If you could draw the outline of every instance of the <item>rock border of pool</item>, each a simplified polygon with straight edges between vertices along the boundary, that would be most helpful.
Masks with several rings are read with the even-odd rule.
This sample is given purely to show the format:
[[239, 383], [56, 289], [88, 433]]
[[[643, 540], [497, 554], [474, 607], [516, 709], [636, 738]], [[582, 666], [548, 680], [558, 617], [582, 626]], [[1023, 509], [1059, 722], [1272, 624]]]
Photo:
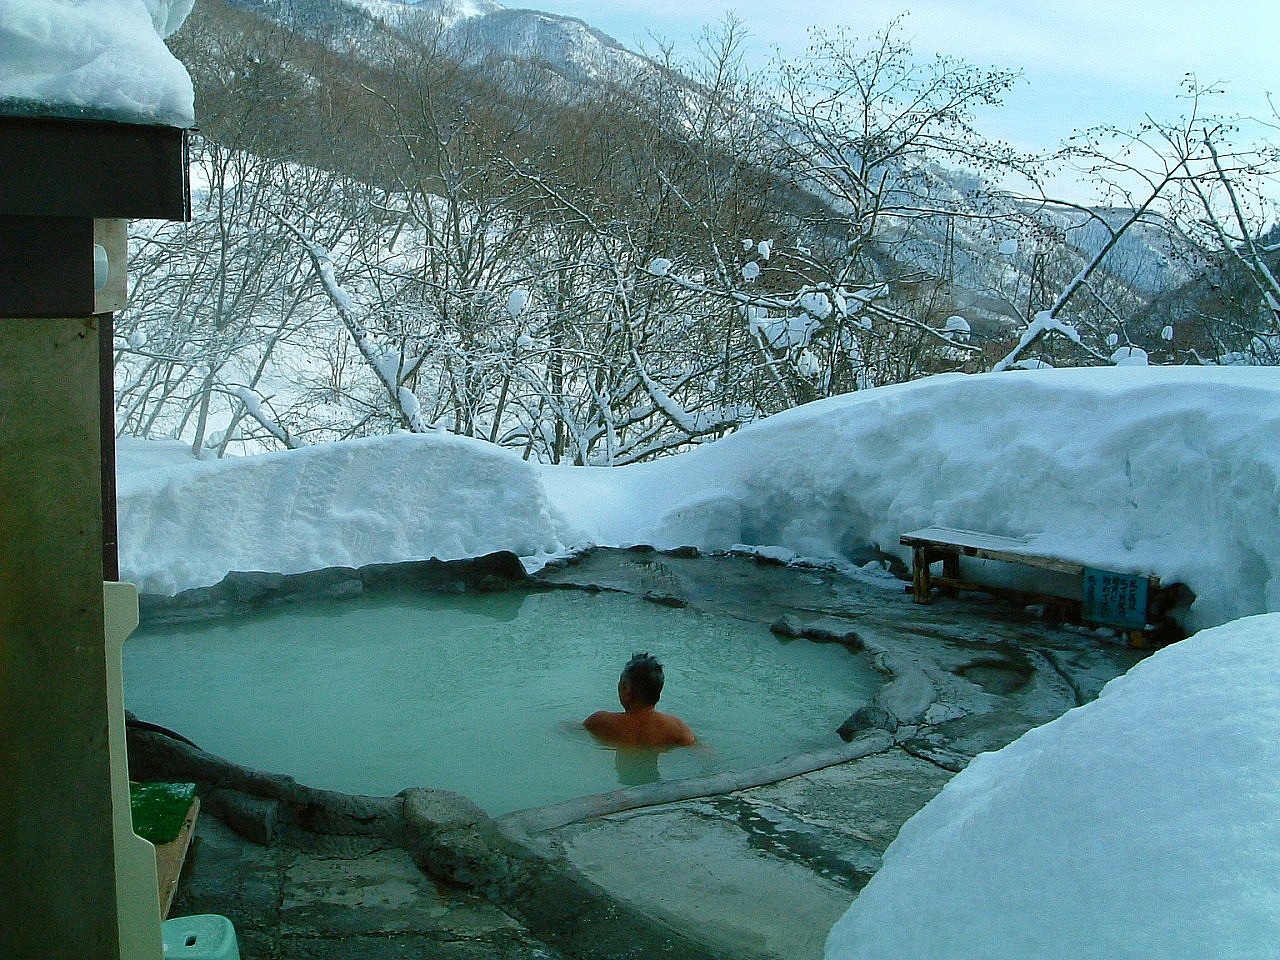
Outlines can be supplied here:
[[205, 809], [243, 837], [264, 846], [280, 841], [308, 851], [340, 856], [366, 851], [371, 840], [403, 848], [425, 874], [446, 884], [474, 891], [514, 911], [533, 934], [578, 956], [619, 956], [639, 945], [646, 951], [695, 960], [711, 960], [714, 954], [684, 940], [672, 928], [618, 902], [567, 864], [504, 833], [486, 813], [462, 795], [428, 788], [409, 788], [392, 797], [357, 796], [310, 788], [282, 775], [260, 772], [216, 757], [158, 730], [135, 726], [129, 728], [129, 758], [132, 778], [191, 781], [197, 783]]
[[171, 596], [144, 594], [139, 596], [139, 612], [142, 623], [178, 623], [233, 615], [243, 611], [324, 598], [339, 599], [382, 590], [410, 588], [443, 593], [479, 592], [539, 587], [539, 581], [527, 572], [519, 557], [511, 551], [496, 551], [479, 557], [447, 560], [433, 559], [371, 564], [357, 568], [337, 566], [286, 574], [255, 571], [232, 571], [216, 584], [190, 589]]
[[[584, 819], [692, 798], [707, 797], [770, 784], [888, 749], [899, 726], [917, 723], [933, 701], [933, 689], [917, 665], [863, 639], [854, 629], [807, 625], [788, 615], [769, 625], [778, 637], [839, 644], [865, 656], [884, 680], [871, 701], [857, 708], [837, 731], [844, 743], [830, 748], [791, 755], [770, 763], [710, 776], [661, 781], [580, 796], [560, 802], [518, 810], [492, 818], [505, 833], [517, 839]], [[498, 551], [476, 558], [373, 564], [358, 568], [334, 567], [289, 574], [231, 571], [219, 583], [169, 596], [144, 595], [140, 599], [140, 618], [147, 624], [189, 623], [324, 598], [339, 599], [403, 588], [450, 593], [540, 589], [627, 592], [594, 584], [551, 583], [527, 572], [515, 553]], [[157, 765], [172, 767], [201, 785], [218, 784], [297, 809], [334, 808], [340, 821], [346, 816], [339, 798], [358, 795], [306, 787], [287, 776], [256, 770], [207, 752], [178, 733], [129, 715], [130, 735], [140, 737], [145, 732], [179, 741], [176, 751]], [[277, 816], [248, 801], [226, 809], [252, 839], [270, 842]], [[642, 544], [626, 552], [695, 560], [703, 555], [693, 546], [659, 551]], [[589, 546], [554, 560], [543, 569], [560, 570], [579, 563], [598, 549]], [[684, 607], [686, 598], [650, 590], [642, 598], [660, 605]], [[422, 786], [424, 790], [472, 801], [455, 793]], [[138, 744], [148, 758], [157, 752], [154, 742], [147, 746]], [[446, 871], [439, 879], [460, 882]]]
[[[823, 604], [797, 601], [787, 616], [766, 618], [776, 633], [861, 648], [886, 680], [872, 701], [854, 712], [839, 732], [847, 743], [735, 774], [630, 787], [492, 818], [465, 797], [445, 791], [416, 786], [391, 797], [361, 797], [310, 788], [282, 775], [253, 770], [213, 756], [162, 731], [135, 723], [129, 729], [130, 766], [135, 778], [196, 781], [208, 811], [250, 841], [339, 854], [376, 842], [404, 848], [428, 877], [487, 896], [554, 948], [574, 957], [657, 956], [699, 958], [720, 955], [706, 943], [697, 924], [685, 926], [596, 882], [565, 852], [565, 825], [600, 822], [698, 798], [742, 793], [768, 784], [801, 783], [806, 775], [828, 768], [854, 771], [859, 762], [896, 749], [946, 772], [960, 769], [973, 751], [965, 741], [955, 742], [937, 731], [980, 712], [1002, 697], [978, 691], [984, 671], [1033, 676], [1038, 670], [1058, 687], [1057, 711], [1093, 696], [1103, 677], [1080, 676], [1051, 649], [1023, 651], [1000, 638], [963, 638], [963, 651], [937, 664], [896, 642], [883, 643], [875, 618], [823, 609]], [[176, 622], [320, 596], [347, 596], [382, 587], [413, 585], [444, 591], [522, 589], [622, 590], [657, 602], [704, 607], [715, 590], [695, 582], [698, 574], [667, 569], [698, 556], [691, 548], [653, 552], [652, 563], [640, 551], [581, 551], [531, 577], [512, 553], [464, 561], [385, 564], [358, 570], [338, 568], [293, 575], [234, 574], [219, 584], [173, 598], [143, 598], [147, 620]], [[954, 644], [942, 604], [920, 614], [929, 619], [913, 626], [926, 644], [934, 637]], [[639, 583], [633, 574], [650, 563]], [[970, 691], [967, 705], [956, 691]], [[1005, 739], [1001, 731], [982, 740]]]

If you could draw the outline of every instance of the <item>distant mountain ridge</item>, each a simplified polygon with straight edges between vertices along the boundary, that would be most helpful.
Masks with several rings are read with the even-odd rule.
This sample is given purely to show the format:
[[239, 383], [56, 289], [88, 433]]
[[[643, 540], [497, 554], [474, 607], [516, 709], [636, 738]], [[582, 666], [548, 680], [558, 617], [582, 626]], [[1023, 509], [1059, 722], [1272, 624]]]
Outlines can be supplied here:
[[626, 75], [638, 69], [652, 68], [655, 64], [578, 18], [524, 8], [509, 8], [490, 0], [275, 0], [228, 0], [230, 5], [262, 16], [337, 48], [358, 46], [359, 41], [379, 37], [406, 37], [423, 28], [440, 29], [447, 42], [477, 57], [493, 57], [538, 63], [572, 83]]
[[[328, 53], [278, 64], [269, 50], [264, 57], [303, 100], [268, 125], [264, 138], [248, 148], [394, 183], [395, 172], [379, 130], [360, 126], [378, 111], [359, 112], [353, 129], [330, 132], [305, 118], [326, 109], [326, 104], [372, 95], [388, 79], [387, 66], [405, 54], [407, 64], [423, 55], [466, 65], [462, 74], [448, 72], [435, 108], [460, 117], [473, 110], [533, 116], [527, 149], [557, 151], [558, 139], [589, 124], [593, 101], [612, 87], [680, 89], [695, 102], [703, 88], [671, 68], [631, 51], [581, 19], [477, 0], [205, 0], [206, 17], [221, 9], [237, 13], [242, 21], [213, 43], [228, 53], [240, 47], [232, 34], [252, 20]], [[973, 326], [994, 335], [1023, 321], [1033, 283], [1066, 283], [1106, 242], [1107, 225], [1124, 221], [1123, 210], [1036, 210], [1038, 204], [998, 194], [973, 171], [947, 169], [933, 161], [899, 168], [891, 179], [909, 182], [960, 215], [949, 222], [907, 217], [896, 226], [888, 217], [877, 248], [868, 252], [877, 265], [865, 280], [913, 277], [922, 297], [944, 292]], [[1188, 283], [1194, 270], [1163, 230], [1142, 223], [1129, 230], [1103, 270], [1130, 306]], [[1013, 223], [1036, 220], [1059, 238], [1062, 279], [1045, 280], [1034, 237]], [[839, 198], [790, 187], [792, 199], [827, 210], [817, 220], [840, 221]], [[205, 88], [222, 96], [234, 117], [237, 94], [216, 83]], [[995, 235], [987, 228], [993, 217], [1008, 216], [1010, 224]], [[233, 62], [223, 66], [224, 74], [238, 81], [242, 68]], [[309, 145], [300, 153], [290, 153], [293, 144]], [[1015, 240], [1012, 255], [1003, 248]]]

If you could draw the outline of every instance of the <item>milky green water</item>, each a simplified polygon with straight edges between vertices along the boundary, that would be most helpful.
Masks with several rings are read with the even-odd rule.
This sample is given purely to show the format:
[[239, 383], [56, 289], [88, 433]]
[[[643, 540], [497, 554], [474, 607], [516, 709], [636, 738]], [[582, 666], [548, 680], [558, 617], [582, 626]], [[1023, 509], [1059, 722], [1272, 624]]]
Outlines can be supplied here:
[[[461, 791], [493, 815], [657, 779], [680, 779], [765, 764], [789, 755], [839, 744], [834, 731], [853, 709], [871, 697], [880, 680], [863, 658], [840, 646], [778, 640], [762, 625], [659, 606], [625, 595], [557, 591], [448, 596], [415, 594], [316, 602], [195, 625], [143, 627], [124, 645], [126, 706], [142, 719], [178, 730], [206, 750], [250, 767], [287, 774], [310, 786], [358, 794], [391, 795], [410, 785]], [[659, 708], [682, 716], [699, 737], [700, 746], [666, 751], [619, 751], [596, 742], [579, 724], [596, 709], [617, 709], [617, 674], [633, 652], [649, 650], [665, 664], [667, 683]]]

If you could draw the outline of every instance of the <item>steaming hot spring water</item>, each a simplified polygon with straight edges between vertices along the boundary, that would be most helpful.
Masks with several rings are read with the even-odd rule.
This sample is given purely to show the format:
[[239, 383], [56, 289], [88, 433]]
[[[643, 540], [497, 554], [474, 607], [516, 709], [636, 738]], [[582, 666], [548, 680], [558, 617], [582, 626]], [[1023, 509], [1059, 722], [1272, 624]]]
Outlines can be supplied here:
[[[175, 730], [210, 752], [252, 768], [290, 775], [305, 785], [355, 794], [390, 795], [415, 785], [464, 793], [493, 816], [646, 781], [683, 779], [748, 768], [837, 744], [835, 729], [882, 681], [863, 657], [838, 644], [780, 640], [761, 624], [656, 605], [626, 594], [555, 591], [447, 595], [415, 593], [315, 601], [183, 625], [143, 625], [125, 645], [126, 706], [140, 718]], [[650, 651], [665, 664], [666, 685], [659, 708], [684, 718], [699, 737], [699, 746], [665, 751], [615, 749], [596, 741], [580, 724], [596, 709], [618, 710], [616, 684], [621, 667], [638, 651]]]

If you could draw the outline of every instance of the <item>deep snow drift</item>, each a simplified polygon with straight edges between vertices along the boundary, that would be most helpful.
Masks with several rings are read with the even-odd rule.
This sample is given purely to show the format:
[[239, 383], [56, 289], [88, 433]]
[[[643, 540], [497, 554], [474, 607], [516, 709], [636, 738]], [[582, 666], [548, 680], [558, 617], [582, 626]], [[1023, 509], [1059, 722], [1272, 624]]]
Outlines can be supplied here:
[[118, 515], [122, 578], [136, 583], [143, 593], [168, 594], [219, 581], [231, 569], [294, 573], [317, 568], [427, 558], [458, 559], [506, 549], [528, 557], [562, 551], [567, 523], [552, 509], [534, 471], [516, 457], [488, 444], [444, 434], [402, 435], [309, 447], [284, 453], [197, 463], [183, 444], [122, 441], [119, 447]]
[[827, 960], [893, 957], [897, 960], [1081, 960], [1086, 957], [1113, 960], [1240, 960], [1273, 957], [1280, 938], [1280, 833], [1280, 738], [1280, 614], [1269, 614], [1210, 629], [1157, 653], [1105, 687], [1099, 699], [1028, 733], [999, 751], [978, 756], [911, 819], [885, 853], [883, 864], [827, 939]]
[[1109, 569], [1148, 572], [1190, 585], [1198, 597], [1188, 620], [1193, 629], [1280, 608], [1280, 530], [1276, 506], [1280, 480], [1280, 369], [1231, 367], [1116, 367], [937, 377], [816, 402], [761, 422], [713, 444], [653, 463], [620, 468], [538, 467], [486, 444], [446, 435], [400, 435], [208, 463], [156, 455], [178, 445], [123, 442], [120, 451], [121, 568], [144, 592], [169, 593], [215, 582], [231, 569], [296, 570], [438, 556], [444, 560], [506, 548], [528, 557], [555, 553], [576, 543], [770, 547], [812, 558], [859, 559], [868, 544], [906, 556], [897, 543], [901, 533], [932, 523], [1033, 538], [1044, 551]]

